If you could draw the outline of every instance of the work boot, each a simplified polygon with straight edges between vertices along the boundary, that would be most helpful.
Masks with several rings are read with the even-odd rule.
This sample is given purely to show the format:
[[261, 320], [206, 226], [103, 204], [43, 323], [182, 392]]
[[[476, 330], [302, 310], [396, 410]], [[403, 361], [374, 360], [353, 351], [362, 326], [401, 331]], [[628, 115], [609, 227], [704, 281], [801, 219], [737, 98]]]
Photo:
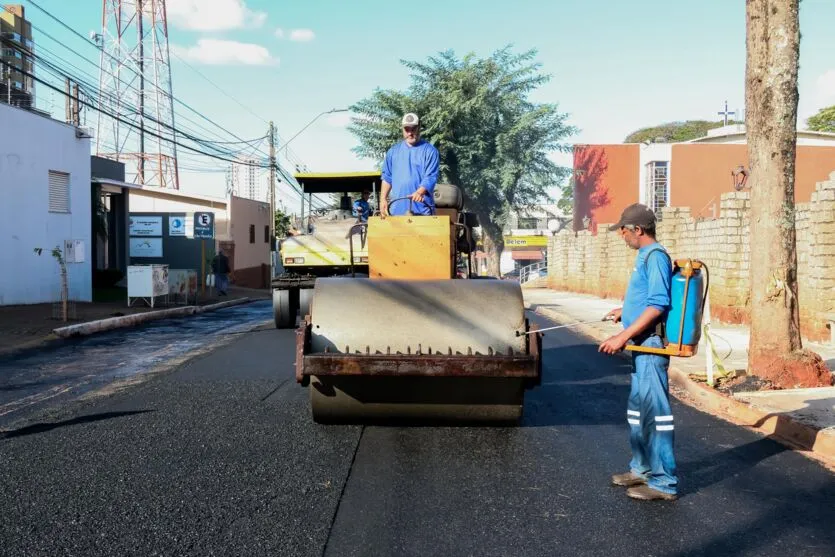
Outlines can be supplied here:
[[640, 485], [635, 487], [630, 487], [627, 491], [627, 495], [633, 499], [646, 500], [657, 500], [674, 501], [677, 499], [677, 495], [667, 493], [651, 488], [647, 485]]
[[626, 487], [635, 486], [643, 484], [646, 484], [646, 479], [633, 473], [631, 471], [626, 473], [613, 475], [611, 479], [613, 485]]

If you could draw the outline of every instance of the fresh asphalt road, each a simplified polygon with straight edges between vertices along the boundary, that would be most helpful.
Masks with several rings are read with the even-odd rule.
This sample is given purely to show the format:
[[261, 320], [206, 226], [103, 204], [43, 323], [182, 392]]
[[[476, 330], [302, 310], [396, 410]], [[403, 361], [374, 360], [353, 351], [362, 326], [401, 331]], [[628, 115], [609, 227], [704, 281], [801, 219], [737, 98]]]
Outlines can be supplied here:
[[624, 359], [599, 355], [594, 347], [565, 329], [546, 335], [543, 385], [528, 394], [524, 423], [519, 428], [479, 428], [318, 426], [309, 417], [307, 390], [293, 381], [293, 332], [264, 329], [238, 335], [235, 340], [178, 368], [108, 397], [73, 403], [0, 436], [0, 551], [4, 555], [268, 555], [295, 556], [554, 555], [693, 556], [698, 555], [835, 556], [835, 477], [819, 465], [774, 442], [675, 402], [676, 442], [682, 494], [677, 502], [639, 502], [608, 484], [610, 474], [624, 471], [629, 458], [625, 408], [630, 370]]

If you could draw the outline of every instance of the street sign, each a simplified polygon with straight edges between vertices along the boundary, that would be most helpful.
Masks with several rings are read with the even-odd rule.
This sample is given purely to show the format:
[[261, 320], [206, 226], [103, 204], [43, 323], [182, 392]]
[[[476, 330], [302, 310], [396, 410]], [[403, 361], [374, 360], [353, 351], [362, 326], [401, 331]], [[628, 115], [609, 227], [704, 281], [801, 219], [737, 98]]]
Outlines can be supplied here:
[[186, 220], [185, 216], [181, 216], [169, 216], [169, 236], [186, 236]]
[[196, 212], [194, 215], [194, 238], [210, 239], [214, 238], [214, 213], [202, 212]]

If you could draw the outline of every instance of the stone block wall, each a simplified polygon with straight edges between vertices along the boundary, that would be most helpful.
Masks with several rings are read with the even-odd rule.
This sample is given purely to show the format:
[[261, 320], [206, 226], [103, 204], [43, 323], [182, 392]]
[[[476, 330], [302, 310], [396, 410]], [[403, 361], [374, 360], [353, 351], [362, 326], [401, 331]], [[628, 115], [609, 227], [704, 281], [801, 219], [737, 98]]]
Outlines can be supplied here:
[[[688, 257], [702, 260], [708, 267], [710, 278], [710, 300], [712, 317], [717, 321], [729, 323], [748, 323], [750, 314], [749, 299], [750, 247], [750, 194], [746, 192], [730, 192], [722, 195], [720, 219], [693, 219], [689, 208], [664, 208], [658, 227], [658, 239], [676, 259]], [[828, 339], [827, 317], [835, 312], [835, 171], [827, 181], [818, 183], [810, 203], [797, 204], [796, 209], [799, 301], [803, 336], [812, 340]], [[611, 298], [622, 298], [633, 266], [635, 254], [616, 233], [607, 231], [608, 224], [600, 224], [597, 236], [588, 231], [563, 231], [551, 239], [549, 245], [549, 288], [584, 293]]]

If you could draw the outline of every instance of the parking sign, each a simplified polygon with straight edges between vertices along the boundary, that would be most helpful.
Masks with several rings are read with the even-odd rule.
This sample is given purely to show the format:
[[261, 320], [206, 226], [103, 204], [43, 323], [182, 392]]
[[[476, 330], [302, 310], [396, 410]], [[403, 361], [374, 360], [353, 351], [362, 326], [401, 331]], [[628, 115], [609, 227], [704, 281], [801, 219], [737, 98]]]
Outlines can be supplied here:
[[207, 212], [196, 212], [194, 215], [194, 238], [202, 238], [209, 239], [214, 238], [214, 214]]

